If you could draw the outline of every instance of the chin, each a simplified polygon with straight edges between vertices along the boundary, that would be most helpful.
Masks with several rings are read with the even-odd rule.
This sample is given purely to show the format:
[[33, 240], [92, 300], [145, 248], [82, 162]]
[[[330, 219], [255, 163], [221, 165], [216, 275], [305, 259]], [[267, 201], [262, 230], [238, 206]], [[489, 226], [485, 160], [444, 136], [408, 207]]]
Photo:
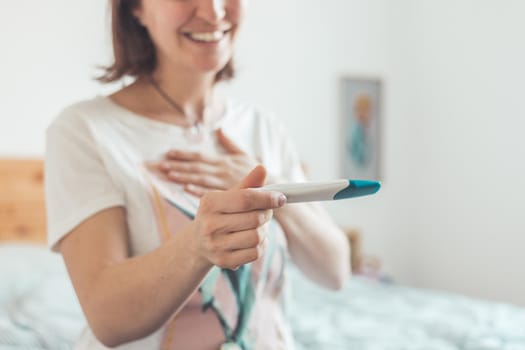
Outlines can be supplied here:
[[198, 60], [194, 61], [194, 66], [196, 70], [203, 74], [211, 73], [215, 74], [225, 67], [229, 60], [230, 59], [226, 60], [201, 60], [203, 61]]

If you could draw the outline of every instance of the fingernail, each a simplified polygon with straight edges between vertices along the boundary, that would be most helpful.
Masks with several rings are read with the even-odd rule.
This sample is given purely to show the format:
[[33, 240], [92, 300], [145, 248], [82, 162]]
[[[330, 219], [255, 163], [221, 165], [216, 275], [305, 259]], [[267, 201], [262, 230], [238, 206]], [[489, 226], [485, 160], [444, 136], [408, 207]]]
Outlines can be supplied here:
[[281, 193], [278, 193], [274, 195], [274, 199], [277, 204], [278, 207], [281, 207], [286, 203], [287, 199], [285, 195]]
[[286, 196], [283, 194], [282, 193], [279, 197], [279, 207], [281, 207], [286, 204], [287, 200]]
[[161, 169], [164, 170], [169, 170], [170, 166], [169, 163], [165, 162], [164, 162], [160, 164]]
[[169, 177], [170, 176], [174, 178], [176, 178], [180, 175], [178, 173], [174, 171], [170, 171], [169, 173]]

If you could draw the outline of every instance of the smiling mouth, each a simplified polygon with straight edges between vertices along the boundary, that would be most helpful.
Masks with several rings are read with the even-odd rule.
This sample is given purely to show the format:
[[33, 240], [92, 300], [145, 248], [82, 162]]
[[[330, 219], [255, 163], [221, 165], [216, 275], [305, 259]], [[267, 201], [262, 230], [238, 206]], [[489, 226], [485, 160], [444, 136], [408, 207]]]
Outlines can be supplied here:
[[226, 30], [218, 30], [210, 32], [184, 32], [183, 35], [189, 39], [195, 42], [206, 43], [216, 43], [222, 40], [230, 31], [230, 29]]

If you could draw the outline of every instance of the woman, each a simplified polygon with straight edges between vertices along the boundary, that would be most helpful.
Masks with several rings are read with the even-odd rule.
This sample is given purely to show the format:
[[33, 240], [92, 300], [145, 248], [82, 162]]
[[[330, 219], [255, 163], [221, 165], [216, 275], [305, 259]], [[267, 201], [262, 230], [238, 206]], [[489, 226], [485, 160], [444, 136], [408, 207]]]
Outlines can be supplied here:
[[233, 76], [232, 59], [234, 41], [245, 12], [246, 0], [112, 0], [113, 36], [115, 60], [101, 80], [108, 82], [130, 75], [135, 81], [109, 97], [99, 97], [67, 107], [48, 129], [46, 157], [46, 189], [50, 246], [62, 254], [89, 326], [77, 342], [77, 349], [100, 349], [117, 346], [123, 349], [290, 349], [292, 345], [279, 302], [287, 253], [305, 274], [323, 286], [339, 289], [348, 275], [348, 249], [344, 236], [319, 207], [308, 204], [284, 206], [286, 199], [282, 194], [253, 190], [267, 182], [304, 180], [298, 158], [286, 137], [272, 119], [252, 107], [218, 99], [213, 93], [215, 84]]

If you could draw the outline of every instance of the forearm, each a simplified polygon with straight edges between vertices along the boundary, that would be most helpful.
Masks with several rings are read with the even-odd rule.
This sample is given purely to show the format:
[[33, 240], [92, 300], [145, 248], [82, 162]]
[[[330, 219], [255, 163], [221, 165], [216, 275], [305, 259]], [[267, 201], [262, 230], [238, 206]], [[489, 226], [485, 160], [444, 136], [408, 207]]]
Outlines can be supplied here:
[[199, 285], [211, 267], [211, 263], [203, 263], [187, 245], [187, 236], [192, 233], [190, 229], [183, 229], [159, 248], [145, 255], [127, 259], [125, 261], [108, 266], [99, 273], [93, 284], [86, 301], [89, 306], [85, 311], [95, 334], [111, 345], [117, 345], [147, 336], [159, 328], [176, 312], [179, 311]]
[[315, 203], [303, 203], [299, 204], [290, 204], [274, 211], [274, 215], [283, 229], [287, 238], [289, 251], [292, 259], [309, 278], [326, 287], [333, 289], [340, 289], [350, 274], [349, 244], [343, 232], [338, 228], [320, 205]]

